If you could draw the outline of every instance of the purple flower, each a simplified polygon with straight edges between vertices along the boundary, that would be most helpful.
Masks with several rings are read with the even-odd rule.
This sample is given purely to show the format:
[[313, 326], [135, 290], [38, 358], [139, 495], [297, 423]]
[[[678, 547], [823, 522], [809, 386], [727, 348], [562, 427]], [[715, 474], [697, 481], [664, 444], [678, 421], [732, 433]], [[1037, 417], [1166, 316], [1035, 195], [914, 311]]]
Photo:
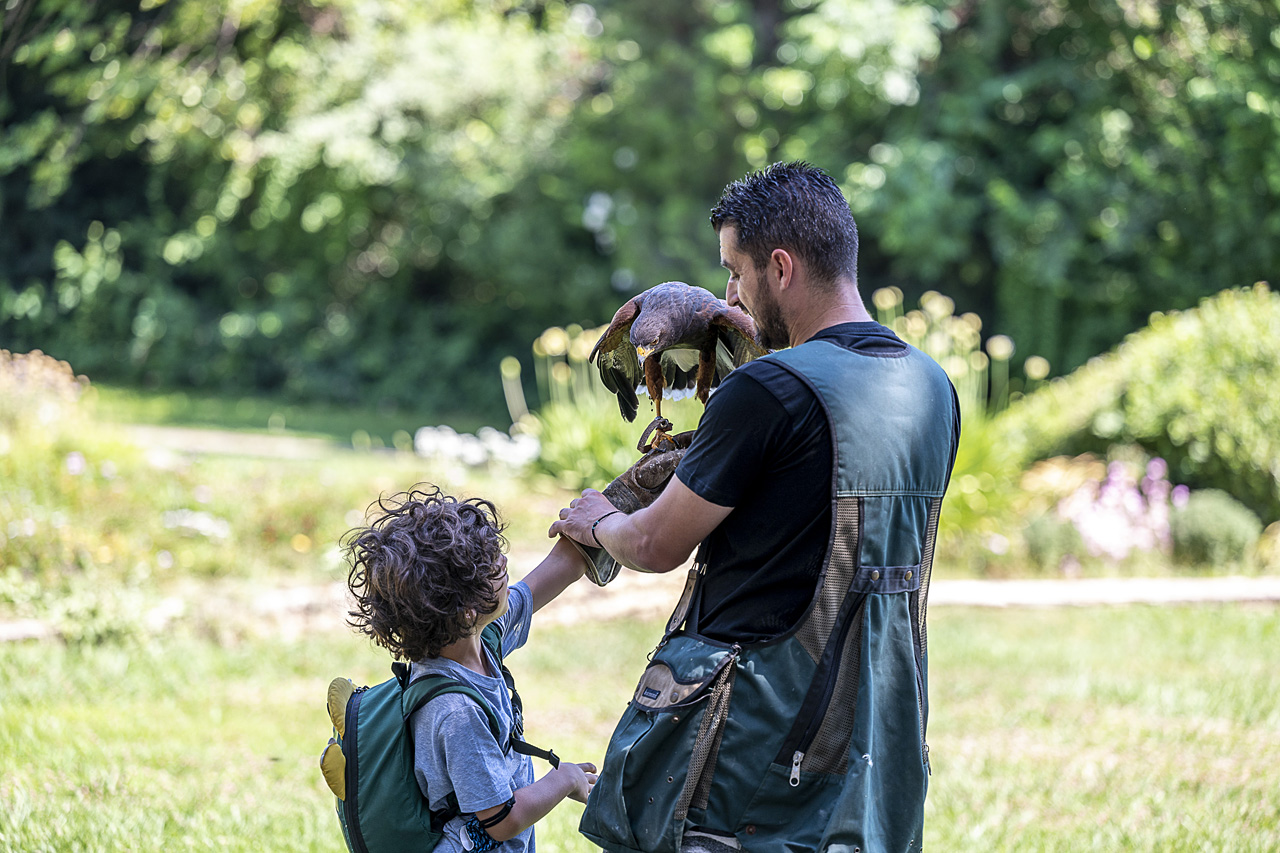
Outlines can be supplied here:
[[1168, 467], [1163, 459], [1154, 458], [1146, 466], [1140, 483], [1135, 477], [1135, 472], [1122, 462], [1111, 462], [1102, 481], [1084, 484], [1074, 493], [1058, 504], [1058, 516], [1071, 522], [1080, 534], [1087, 551], [1094, 556], [1102, 556], [1115, 561], [1123, 560], [1134, 550], [1167, 549], [1170, 545], [1169, 513], [1171, 492], [1174, 506], [1184, 505], [1189, 491], [1184, 485], [1173, 489], [1166, 479]]

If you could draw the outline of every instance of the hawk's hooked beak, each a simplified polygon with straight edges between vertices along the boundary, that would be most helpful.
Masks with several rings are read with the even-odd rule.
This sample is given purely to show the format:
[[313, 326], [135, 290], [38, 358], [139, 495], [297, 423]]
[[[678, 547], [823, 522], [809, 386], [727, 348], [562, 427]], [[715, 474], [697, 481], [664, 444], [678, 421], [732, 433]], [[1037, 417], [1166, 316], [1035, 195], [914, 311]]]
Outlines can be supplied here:
[[639, 360], [643, 361], [655, 350], [644, 346], [637, 346], [636, 350]]

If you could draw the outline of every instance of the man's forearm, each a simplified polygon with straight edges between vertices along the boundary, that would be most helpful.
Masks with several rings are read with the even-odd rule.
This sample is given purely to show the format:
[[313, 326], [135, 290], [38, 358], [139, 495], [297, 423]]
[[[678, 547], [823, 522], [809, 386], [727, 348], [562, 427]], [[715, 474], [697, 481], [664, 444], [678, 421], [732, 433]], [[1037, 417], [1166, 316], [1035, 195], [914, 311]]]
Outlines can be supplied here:
[[700, 498], [675, 477], [652, 504], [629, 515], [620, 512], [598, 491], [589, 488], [559, 513], [559, 520], [550, 525], [549, 536], [564, 534], [585, 545], [603, 547], [622, 564], [640, 571], [666, 573], [683, 564], [701, 540], [717, 527], [733, 508], [717, 505]]
[[617, 513], [604, 518], [594, 527], [595, 538], [618, 562], [632, 570], [649, 573], [667, 573], [680, 565], [688, 558], [688, 552], [681, 554], [670, 548], [664, 549], [658, 532], [645, 524], [648, 507], [630, 515]]

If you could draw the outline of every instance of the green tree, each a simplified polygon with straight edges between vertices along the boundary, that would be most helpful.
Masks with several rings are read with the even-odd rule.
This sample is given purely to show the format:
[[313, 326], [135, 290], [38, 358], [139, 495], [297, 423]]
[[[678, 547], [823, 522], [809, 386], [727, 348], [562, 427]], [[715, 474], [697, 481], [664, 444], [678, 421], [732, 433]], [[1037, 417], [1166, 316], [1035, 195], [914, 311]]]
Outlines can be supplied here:
[[1280, 234], [1280, 122], [1280, 10], [1270, 2], [1110, 2], [1106, 0], [999, 0], [946, 4], [937, 16], [943, 44], [936, 61], [920, 79], [920, 101], [886, 121], [882, 140], [849, 173], [854, 206], [881, 253], [874, 263], [907, 291], [941, 285], [1020, 343], [1022, 356], [1039, 353], [1063, 373], [1113, 345], [1154, 311], [1190, 307], [1205, 295], [1267, 277], [1274, 271]]
[[295, 396], [461, 405], [501, 413], [497, 365], [551, 325], [603, 323], [625, 296], [668, 278], [723, 288], [707, 214], [725, 183], [772, 161], [804, 157], [834, 174], [848, 193], [864, 237], [861, 273], [867, 290], [896, 284], [910, 301], [936, 288], [1018, 342], [1018, 359], [1038, 353], [1060, 374], [1111, 346], [1155, 311], [1188, 307], [1207, 294], [1270, 276], [1279, 243], [1280, 10], [1262, 0], [926, 0], [720, 0], [572, 3], [554, 0], [418, 3], [391, 0], [98, 2], [15, 0], [6, 8], [0, 46], [0, 334], [14, 350], [40, 346], [100, 379], [284, 391]]
[[[576, 76], [591, 57], [581, 23], [562, 3], [526, 10], [510, 4], [295, 3], [170, 2], [154, 10], [135, 5], [98, 6], [46, 0], [22, 3], [5, 40], [3, 115], [9, 132], [0, 147], [4, 218], [21, 226], [4, 237], [22, 259], [0, 269], [0, 321], [15, 346], [42, 346], [99, 377], [163, 383], [282, 389], [301, 396], [388, 398], [403, 402], [467, 397], [485, 362], [496, 376], [495, 319], [480, 309], [499, 294], [482, 261], [472, 260], [503, 197], [546, 160], [573, 108]], [[508, 347], [526, 349], [533, 327]]]

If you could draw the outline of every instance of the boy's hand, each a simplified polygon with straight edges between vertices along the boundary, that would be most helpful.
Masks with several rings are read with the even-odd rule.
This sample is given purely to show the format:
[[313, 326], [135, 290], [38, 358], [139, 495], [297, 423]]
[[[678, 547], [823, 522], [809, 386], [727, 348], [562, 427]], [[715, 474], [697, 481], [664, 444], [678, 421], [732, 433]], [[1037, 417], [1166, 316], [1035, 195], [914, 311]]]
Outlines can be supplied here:
[[585, 804], [592, 788], [597, 780], [596, 765], [589, 763], [575, 763], [562, 761], [558, 768], [551, 772], [565, 774], [573, 786], [567, 796], [577, 801]]

